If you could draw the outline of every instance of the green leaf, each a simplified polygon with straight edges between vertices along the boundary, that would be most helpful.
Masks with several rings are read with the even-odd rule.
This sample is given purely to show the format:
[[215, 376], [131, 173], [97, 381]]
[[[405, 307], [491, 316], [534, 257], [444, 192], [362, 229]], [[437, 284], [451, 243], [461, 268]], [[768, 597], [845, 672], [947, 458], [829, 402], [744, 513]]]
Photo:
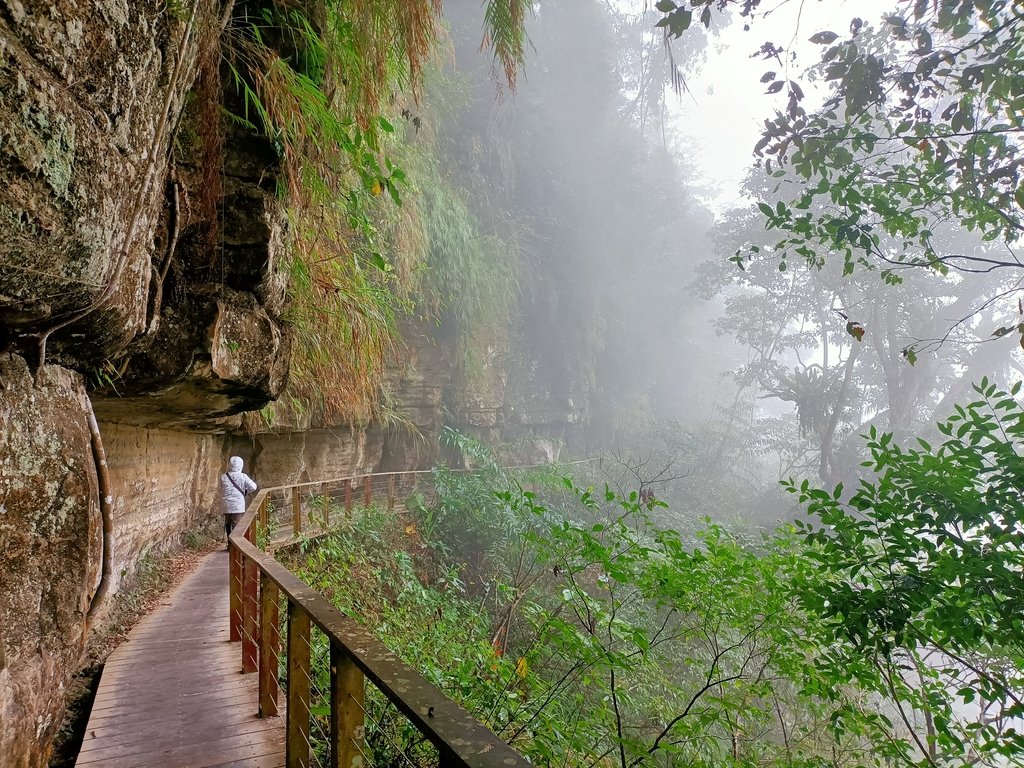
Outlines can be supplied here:
[[370, 256], [370, 262], [379, 270], [386, 273], [390, 271], [391, 267], [379, 252], [373, 251]]
[[809, 41], [816, 44], [825, 45], [830, 44], [839, 38], [838, 34], [830, 31], [822, 31], [812, 35], [809, 39]]
[[685, 9], [679, 9], [672, 12], [671, 16], [669, 16], [669, 30], [671, 35], [675, 37], [681, 36], [683, 32], [689, 28], [692, 20], [692, 11]]

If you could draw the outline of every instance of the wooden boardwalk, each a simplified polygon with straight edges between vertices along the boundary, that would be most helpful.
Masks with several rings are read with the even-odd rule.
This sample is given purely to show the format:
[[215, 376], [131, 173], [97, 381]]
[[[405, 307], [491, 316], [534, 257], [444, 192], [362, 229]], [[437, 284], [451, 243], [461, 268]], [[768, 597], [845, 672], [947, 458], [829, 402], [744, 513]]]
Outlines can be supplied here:
[[220, 551], [208, 555], [197, 569], [164, 599], [162, 607], [139, 622], [126, 639], [107, 659], [76, 766], [87, 768], [141, 768], [146, 765], [167, 768], [242, 768], [277, 768], [284, 765], [284, 716], [262, 719], [257, 716], [257, 674], [242, 675], [240, 645], [228, 640], [227, 552]]

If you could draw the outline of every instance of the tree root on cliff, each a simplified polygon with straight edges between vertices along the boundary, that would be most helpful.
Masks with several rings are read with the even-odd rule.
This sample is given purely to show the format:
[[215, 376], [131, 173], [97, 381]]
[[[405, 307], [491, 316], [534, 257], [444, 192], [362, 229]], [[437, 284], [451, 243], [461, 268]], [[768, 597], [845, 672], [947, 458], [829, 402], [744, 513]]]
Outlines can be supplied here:
[[154, 286], [152, 298], [147, 313], [143, 336], [149, 336], [155, 332], [159, 317], [162, 304], [163, 288], [176, 248], [181, 226], [181, 194], [182, 190], [176, 167], [172, 162], [169, 174], [172, 189], [168, 244], [160, 270], [154, 278]]
[[85, 631], [83, 636], [87, 636], [90, 627], [99, 609], [105, 601], [109, 589], [112, 557], [112, 491], [102, 438], [91, 402], [87, 400], [89, 404], [87, 417], [91, 438], [91, 444], [97, 477], [102, 525], [102, 552], [100, 582], [90, 601], [85, 622]]

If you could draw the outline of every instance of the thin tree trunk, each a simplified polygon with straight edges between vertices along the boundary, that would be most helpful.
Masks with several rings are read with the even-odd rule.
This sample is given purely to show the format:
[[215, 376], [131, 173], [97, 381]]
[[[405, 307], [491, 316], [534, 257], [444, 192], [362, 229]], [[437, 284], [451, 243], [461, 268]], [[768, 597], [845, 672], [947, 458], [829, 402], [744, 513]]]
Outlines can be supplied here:
[[86, 633], [106, 599], [109, 588], [112, 565], [112, 534], [113, 530], [112, 519], [112, 491], [104, 446], [91, 401], [87, 400], [88, 404], [87, 419], [90, 432], [92, 452], [96, 471], [101, 515], [102, 545], [100, 583], [91, 599], [86, 618]]

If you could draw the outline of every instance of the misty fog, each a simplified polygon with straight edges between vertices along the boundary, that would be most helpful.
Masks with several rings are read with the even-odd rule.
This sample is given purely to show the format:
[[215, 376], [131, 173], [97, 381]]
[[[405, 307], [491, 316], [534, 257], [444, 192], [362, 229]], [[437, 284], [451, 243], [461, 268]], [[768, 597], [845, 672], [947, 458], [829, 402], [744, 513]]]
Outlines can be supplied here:
[[[514, 93], [498, 85], [490, 62], [479, 54], [481, 15], [477, 2], [447, 4], [452, 54], [429, 85], [426, 104], [443, 104], [433, 118], [448, 177], [468, 191], [472, 208], [502, 240], [521, 271], [548, 270], [559, 279], [518, 296], [527, 342], [556, 356], [573, 347], [580, 358], [557, 361], [569, 380], [593, 362], [596, 374], [594, 428], [586, 445], [569, 446], [572, 455], [612, 454], [639, 486], [647, 480], [679, 519], [708, 515], [734, 524], [770, 527], [796, 513], [777, 481], [786, 477], [809, 478], [829, 484], [856, 479], [865, 455], [862, 436], [871, 428], [932, 439], [934, 423], [970, 394], [970, 385], [986, 375], [998, 380], [1020, 365], [1015, 340], [980, 343], [1018, 314], [1015, 300], [994, 300], [1020, 282], [1011, 274], [946, 274], [903, 268], [900, 285], [887, 285], [879, 269], [843, 274], [843, 260], [831, 259], [819, 268], [791, 262], [784, 272], [770, 250], [778, 239], [754, 203], [799, 189], [799, 178], [771, 176], [749, 146], [716, 146], [706, 127], [722, 119], [717, 88], [749, 96], [729, 103], [725, 120], [742, 120], [750, 136], [783, 98], [764, 97], [762, 83], [741, 81], [753, 67], [774, 65], [750, 58], [765, 37], [729, 17], [670, 45], [653, 25], [659, 14], [648, 3], [544, 2], [528, 21], [530, 52]], [[993, 246], [949, 223], [934, 235], [944, 247], [978, 254]], [[770, 27], [809, 37], [813, 20], [778, 14]], [[762, 250], [741, 269], [729, 257], [753, 245]], [[794, 74], [808, 70], [817, 51], [808, 43], [804, 61], [791, 61]], [[846, 330], [849, 321], [867, 329], [861, 340]], [[465, 89], [458, 99], [447, 99], [456, 82]], [[745, 167], [741, 186], [735, 186], [736, 167]]]

